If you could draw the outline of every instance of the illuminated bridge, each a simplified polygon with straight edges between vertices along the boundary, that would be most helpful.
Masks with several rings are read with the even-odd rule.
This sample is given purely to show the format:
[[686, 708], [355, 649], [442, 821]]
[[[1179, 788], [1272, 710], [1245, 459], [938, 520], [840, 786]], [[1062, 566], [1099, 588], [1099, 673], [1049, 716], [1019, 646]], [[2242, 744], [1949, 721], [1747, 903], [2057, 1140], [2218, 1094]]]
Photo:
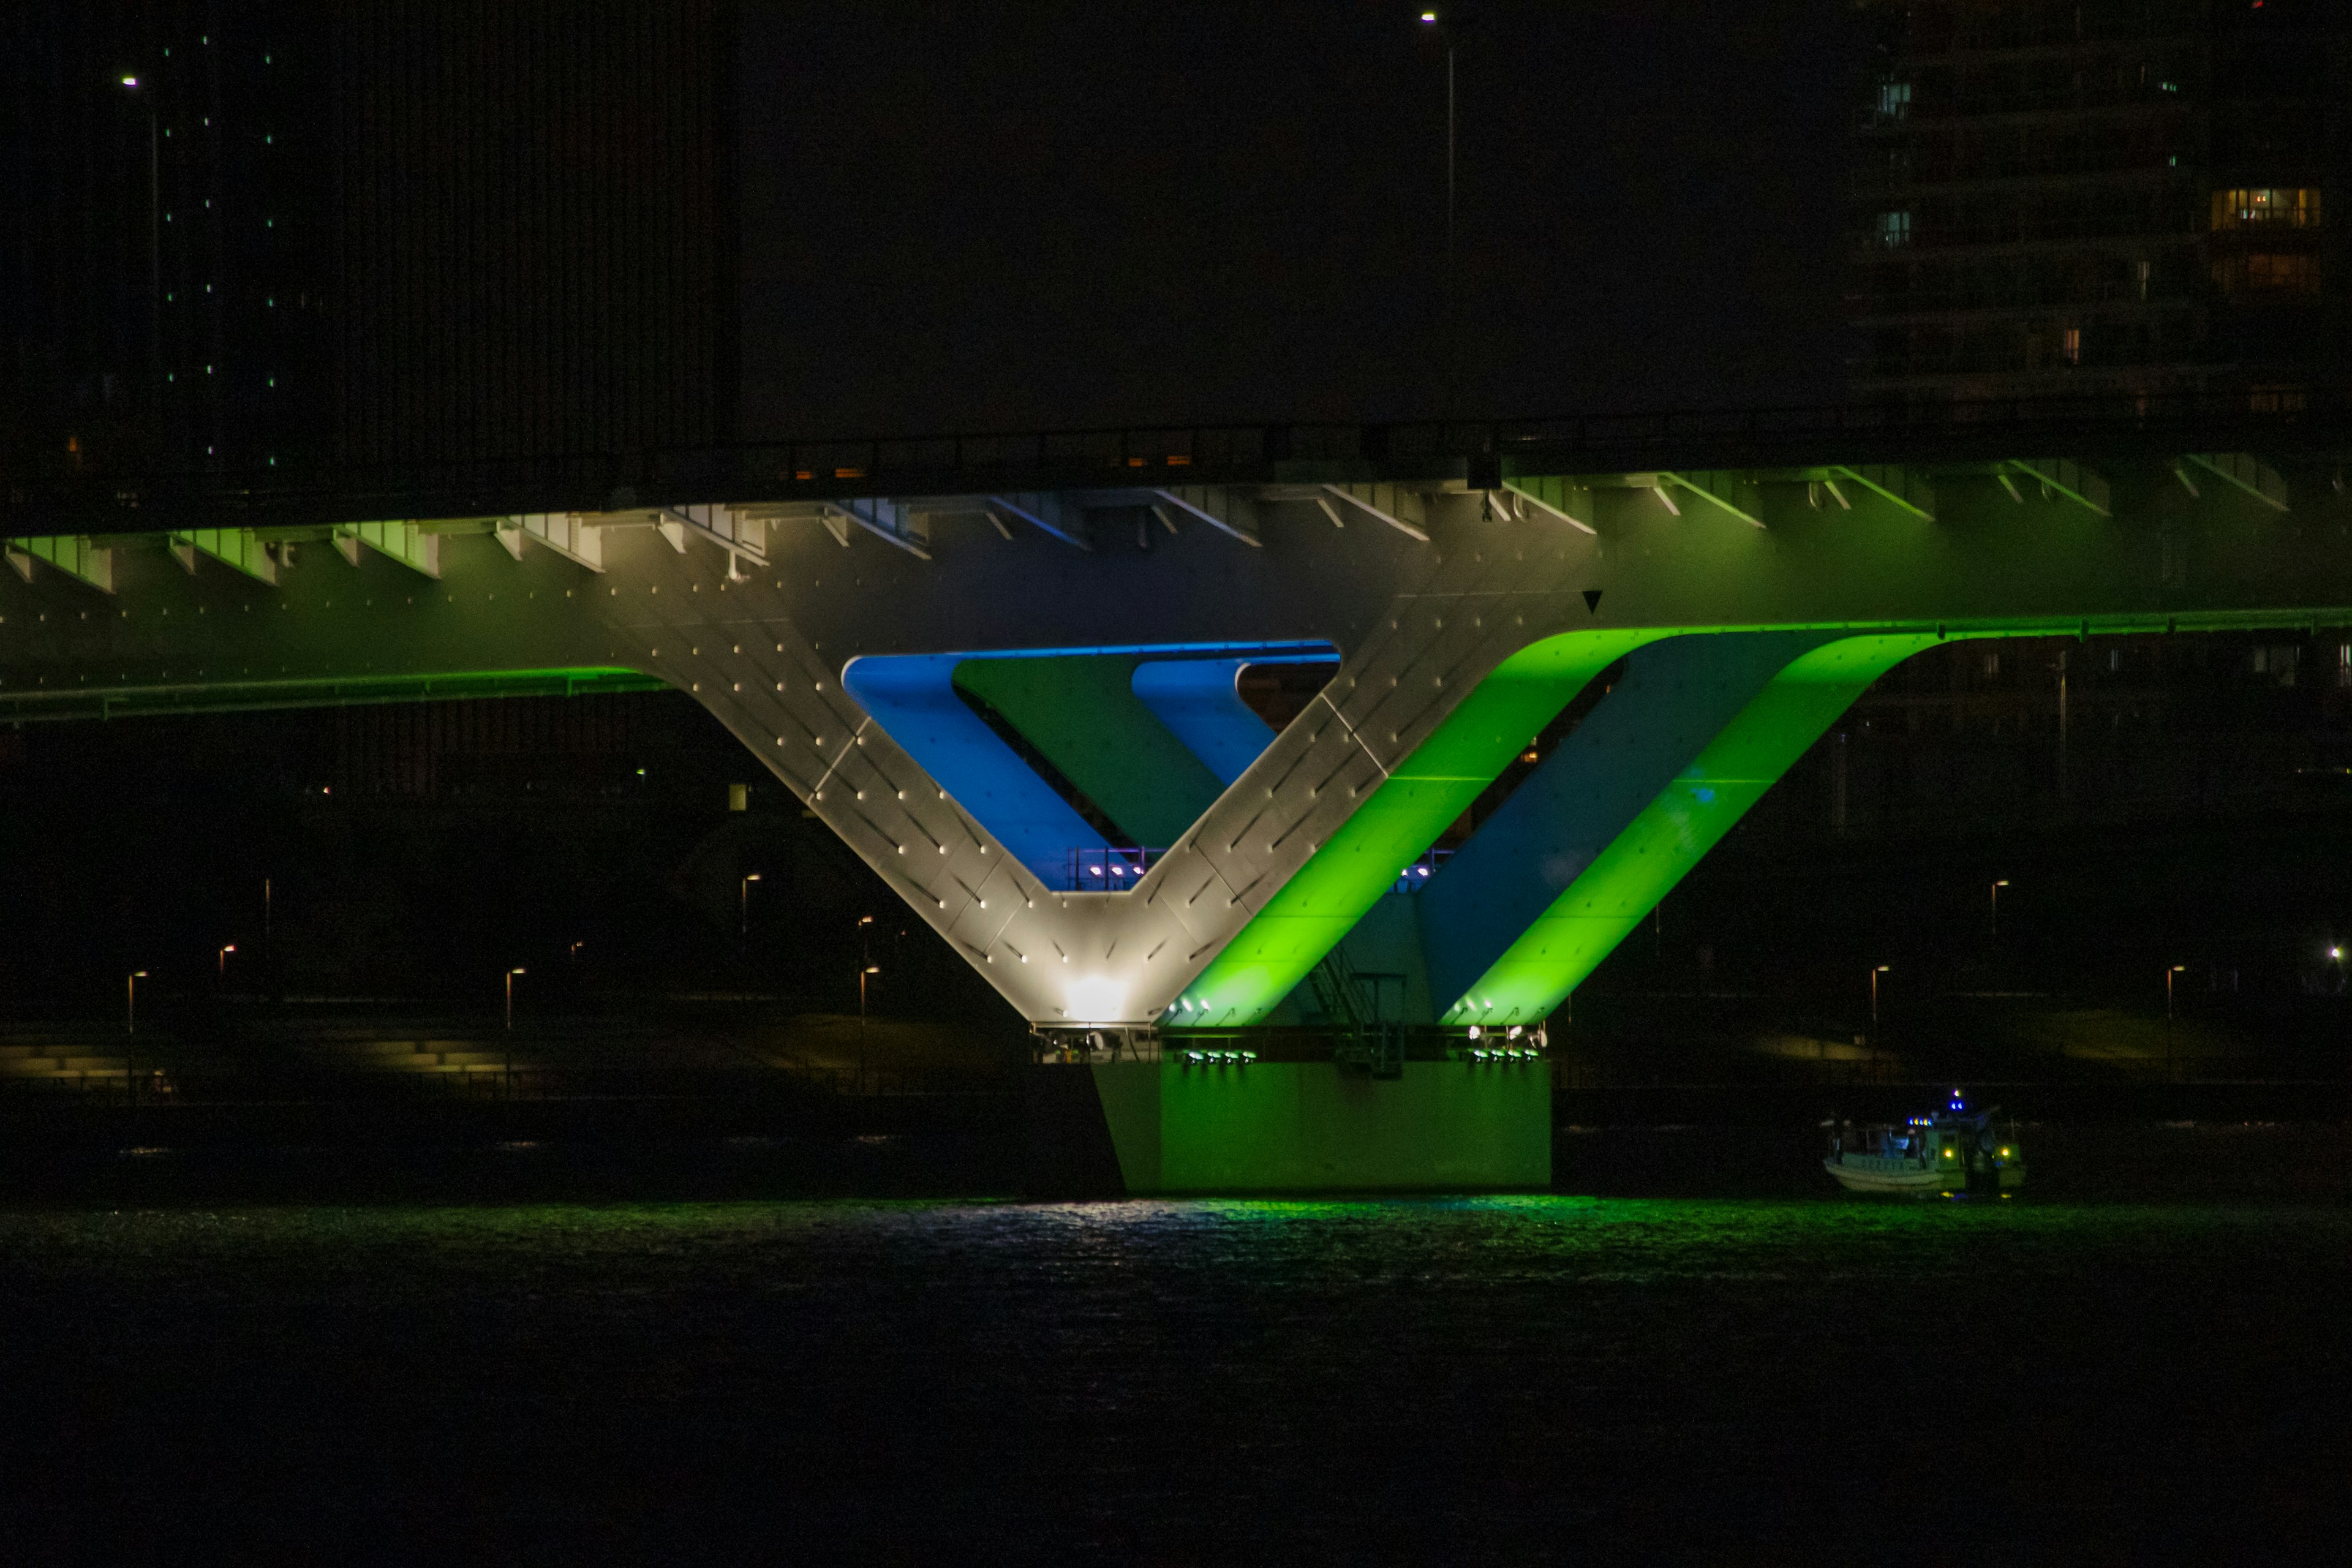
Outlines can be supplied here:
[[[242, 477], [21, 485], [10, 496], [0, 600], [0, 715], [10, 721], [667, 684], [699, 700], [1056, 1047], [1086, 1052], [1126, 1184], [1134, 1190], [1537, 1184], [1549, 1178], [1549, 1078], [1529, 1033], [1874, 679], [1941, 639], [2352, 624], [2352, 425], [2345, 398], [2308, 393], [2264, 409], [2186, 402], [1819, 411], [1445, 426], [1233, 427], [758, 447], [304, 484]], [[1454, 854], [1431, 857], [1442, 835], [1573, 703], [1576, 723]], [[1277, 733], [1238, 694], [1252, 668], [1287, 679], [1305, 705]], [[1338, 1058], [1287, 1062], [1267, 1026], [1308, 1022], [1343, 1042]]]

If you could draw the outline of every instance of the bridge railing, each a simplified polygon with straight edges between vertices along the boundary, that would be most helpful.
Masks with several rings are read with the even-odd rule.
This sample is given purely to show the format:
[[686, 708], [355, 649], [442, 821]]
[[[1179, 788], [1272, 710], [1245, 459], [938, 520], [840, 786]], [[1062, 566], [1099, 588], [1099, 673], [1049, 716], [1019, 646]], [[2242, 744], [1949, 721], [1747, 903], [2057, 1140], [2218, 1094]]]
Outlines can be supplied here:
[[2183, 450], [2273, 450], [2352, 439], [2352, 385], [1973, 399], [1898, 399], [1810, 405], [1576, 414], [1543, 418], [1343, 424], [1283, 422], [758, 442], [604, 453], [520, 453], [463, 462], [243, 468], [226, 462], [180, 468], [125, 456], [10, 453], [0, 503], [0, 532], [149, 531], [208, 521], [223, 525], [486, 515], [736, 501], [1288, 481], [1303, 474], [1351, 479], [1461, 479], [1498, 483], [1506, 465], [1526, 473], [1908, 461], [2005, 454], [2017, 439], [2084, 447], [2175, 446]]
[[[1116, 847], [1105, 848], [1074, 848], [1069, 852], [1067, 868], [1057, 890], [1078, 892], [1121, 892], [1134, 888], [1168, 851], [1162, 847]], [[1433, 848], [1402, 868], [1391, 890], [1404, 893], [1417, 892], [1428, 885], [1428, 879], [1454, 853], [1449, 848]]]

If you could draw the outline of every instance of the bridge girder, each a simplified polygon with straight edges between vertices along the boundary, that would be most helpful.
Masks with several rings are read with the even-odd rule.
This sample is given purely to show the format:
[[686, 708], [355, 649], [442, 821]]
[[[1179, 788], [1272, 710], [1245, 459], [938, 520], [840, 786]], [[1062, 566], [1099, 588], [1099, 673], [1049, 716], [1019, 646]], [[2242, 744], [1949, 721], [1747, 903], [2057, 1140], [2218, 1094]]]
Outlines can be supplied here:
[[[2181, 489], [2169, 462], [2101, 474], [2077, 460], [1509, 476], [1479, 489], [1452, 479], [1388, 493], [1309, 486], [1144, 490], [1221, 510], [1223, 525], [1181, 528], [1150, 553], [970, 528], [1002, 495], [831, 505], [841, 532], [803, 528], [793, 503], [409, 523], [439, 552], [440, 582], [362, 556], [356, 571], [281, 568], [275, 582], [173, 572], [136, 540], [42, 534], [11, 542], [24, 583], [0, 597], [0, 717], [84, 710], [101, 688], [181, 707], [283, 692], [388, 691], [388, 684], [640, 671], [700, 700], [1031, 1018], [1042, 1023], [1246, 1022], [1265, 1016], [1596, 670], [1670, 637], [1801, 635], [1890, 658], [1939, 637], [2352, 621], [2352, 567], [2311, 524], [2346, 512], [2344, 497], [2315, 485], [2301, 528], [2278, 526], [2288, 482], [2263, 460], [2206, 455], [2177, 465], [2223, 482]], [[1131, 893], [1072, 893], [1015, 853], [892, 731], [919, 738], [842, 686], [855, 657], [1328, 639], [1345, 658], [1325, 691], [1219, 790]], [[1584, 961], [1517, 945], [1559, 940], [1569, 920], [1624, 923], [1649, 883], [1618, 877], [1604, 900], [1587, 878], [1641, 842], [1706, 846], [1728, 822], [1675, 775], [1558, 896], [1588, 899], [1588, 913], [1546, 909], [1447, 1004], [1507, 983], [1533, 1010]], [[1761, 793], [1772, 756], [1793, 756], [1877, 667], [1867, 658], [1818, 678], [1781, 675], [1696, 753], [1719, 794]], [[1154, 504], [1112, 489], [1054, 493], [1081, 521], [1089, 504]], [[100, 554], [111, 602], [33, 570], [36, 559], [89, 583]], [[1316, 496], [1349, 517], [1375, 512], [1396, 527], [1334, 530]], [[1259, 547], [1238, 549], [1229, 525], [1246, 514]], [[1675, 513], [1656, 503], [1669, 490], [1700, 501]], [[1607, 932], [1567, 943], [1591, 956]]]

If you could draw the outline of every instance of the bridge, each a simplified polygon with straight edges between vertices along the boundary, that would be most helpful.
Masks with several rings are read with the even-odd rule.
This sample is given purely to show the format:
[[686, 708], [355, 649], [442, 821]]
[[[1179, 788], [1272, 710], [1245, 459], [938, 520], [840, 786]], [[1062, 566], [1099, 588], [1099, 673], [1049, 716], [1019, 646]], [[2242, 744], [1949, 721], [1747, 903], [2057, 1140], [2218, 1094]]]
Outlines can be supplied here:
[[[691, 694], [977, 970], [1072, 1070], [1053, 1080], [1133, 1192], [1541, 1185], [1550, 1175], [1545, 1019], [1874, 679], [1946, 639], [2352, 625], [2352, 399], [2313, 391], [2283, 397], [1861, 408], [1420, 426], [1242, 426], [798, 445], [558, 459], [453, 473], [31, 477], [11, 485], [0, 591], [0, 719], [17, 723], [205, 710], [668, 687]], [[1287, 681], [1304, 704], [1276, 730], [1242, 698], [1250, 671]], [[1517, 787], [1448, 856], [1431, 853], [1475, 800], [1517, 763]], [[1527, 770], [1532, 741], [1573, 709], [1574, 725]]]

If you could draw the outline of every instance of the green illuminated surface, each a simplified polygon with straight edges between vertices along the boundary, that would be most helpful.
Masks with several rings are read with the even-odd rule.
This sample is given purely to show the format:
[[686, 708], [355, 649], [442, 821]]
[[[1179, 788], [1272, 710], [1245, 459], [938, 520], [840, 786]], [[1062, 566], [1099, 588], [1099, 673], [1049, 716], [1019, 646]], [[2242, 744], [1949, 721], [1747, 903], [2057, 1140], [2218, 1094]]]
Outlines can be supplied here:
[[1139, 844], [1163, 847], [1176, 843], [1223, 793], [1223, 784], [1132, 692], [1135, 656], [1089, 655], [1037, 658], [966, 660], [957, 667], [954, 681], [994, 708], [1084, 795]]
[[1170, 1060], [1092, 1067], [1128, 1191], [1134, 1194], [1232, 1192], [1542, 1190], [1551, 1180], [1551, 1082], [1549, 1064], [1408, 1063], [1402, 1079], [1377, 1080], [1327, 1064], [1272, 1063], [1213, 1067]]
[[210, 529], [175, 531], [169, 537], [173, 546], [196, 551], [260, 582], [274, 584], [277, 579], [277, 563], [251, 530], [226, 529]]
[[574, 696], [669, 689], [667, 681], [626, 668], [592, 668], [491, 671], [266, 681], [227, 681], [114, 688], [91, 692], [45, 691], [0, 693], [0, 721], [14, 722], [118, 718], [168, 713], [244, 711], [495, 697]]
[[1853, 702], [1869, 684], [1902, 660], [1938, 641], [1932, 632], [1847, 637], [1801, 657], [1781, 672], [1587, 868], [1445, 1014], [1447, 1022], [1525, 1022], [1542, 1017], [1559, 1005]]
[[1178, 1016], [1193, 1026], [1261, 1022], [1394, 884], [1401, 869], [1427, 850], [1513, 758], [1601, 669], [1671, 628], [1574, 632], [1534, 643], [1504, 661], [1369, 797], [1183, 994], [1195, 1010]]

